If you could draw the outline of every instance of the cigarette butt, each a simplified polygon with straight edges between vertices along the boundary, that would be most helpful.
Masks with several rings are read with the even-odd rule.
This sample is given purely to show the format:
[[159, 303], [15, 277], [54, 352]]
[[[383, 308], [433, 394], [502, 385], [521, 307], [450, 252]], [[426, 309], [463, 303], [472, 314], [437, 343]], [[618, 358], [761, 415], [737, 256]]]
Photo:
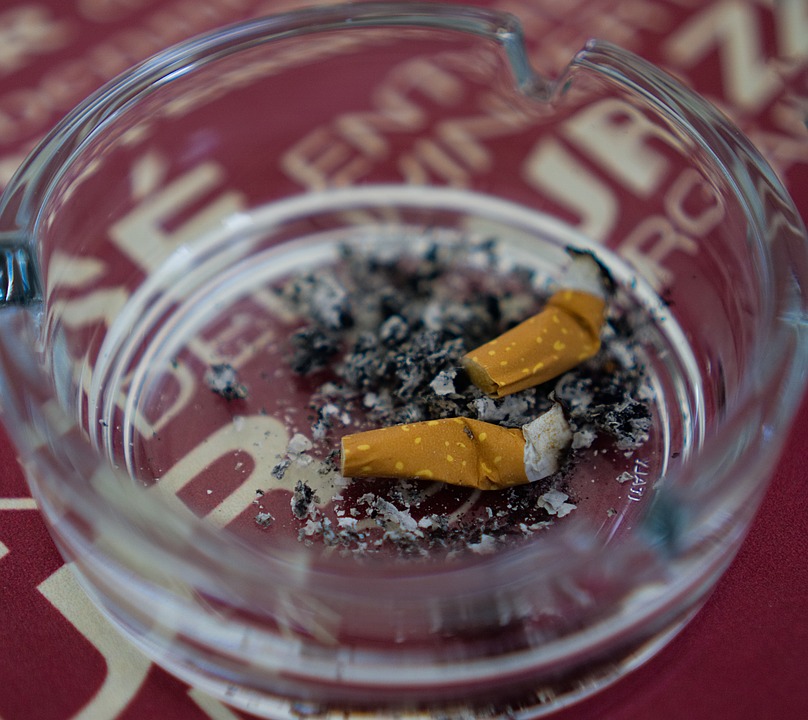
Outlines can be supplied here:
[[487, 490], [499, 489], [535, 481], [557, 470], [561, 455], [571, 440], [572, 435], [559, 405], [524, 428], [506, 428], [493, 424], [466, 418], [450, 418], [394, 426], [345, 436], [342, 440], [342, 475], [347, 477], [416, 478]]
[[502, 397], [538, 385], [559, 376], [597, 353], [600, 348], [600, 331], [605, 317], [607, 281], [598, 262], [589, 253], [580, 253], [573, 256], [565, 287], [554, 293], [542, 311], [497, 338], [466, 354], [461, 361], [472, 382], [489, 395]]

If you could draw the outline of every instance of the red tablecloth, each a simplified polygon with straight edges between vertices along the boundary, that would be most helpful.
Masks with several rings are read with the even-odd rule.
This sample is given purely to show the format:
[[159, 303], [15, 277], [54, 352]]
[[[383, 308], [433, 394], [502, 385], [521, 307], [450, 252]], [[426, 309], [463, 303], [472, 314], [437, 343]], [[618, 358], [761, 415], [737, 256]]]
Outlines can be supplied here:
[[[558, 714], [565, 720], [609, 717], [613, 719], [734, 718], [808, 718], [808, 560], [808, 495], [804, 471], [808, 450], [808, 403], [804, 403], [769, 492], [741, 552], [702, 611], [668, 647], [639, 670], [598, 695]], [[669, 69], [723, 107], [762, 150], [791, 191], [805, 219], [808, 214], [808, 0], [501, 0], [487, 3], [522, 16], [528, 36], [542, 41], [542, 57], [550, 69], [562, 67], [587, 37], [596, 36], [614, 41]], [[143, 718], [231, 718], [243, 716], [166, 675], [118, 637], [81, 593], [57, 553], [30, 498], [8, 440], [0, 434], [0, 719], [5, 720]], [[286, 0], [6, 0], [0, 6], [0, 186], [4, 185], [26, 152], [76, 102], [125, 67], [177, 40], [234, 20], [292, 8], [304, 3]]]

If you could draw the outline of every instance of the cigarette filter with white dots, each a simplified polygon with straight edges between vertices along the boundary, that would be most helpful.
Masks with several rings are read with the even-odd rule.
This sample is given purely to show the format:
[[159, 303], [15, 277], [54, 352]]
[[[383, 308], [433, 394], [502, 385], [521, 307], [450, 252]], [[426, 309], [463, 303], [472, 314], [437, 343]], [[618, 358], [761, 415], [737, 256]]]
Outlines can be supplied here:
[[535, 481], [554, 473], [560, 465], [560, 460], [572, 440], [572, 435], [560, 405], [555, 404], [552, 409], [522, 428], [507, 428], [474, 419], [458, 417], [392, 426], [345, 436], [342, 440], [342, 475], [346, 477], [412, 478], [436, 481], [486, 490], [499, 489]]
[[597, 353], [600, 347], [600, 332], [606, 312], [606, 279], [597, 261], [586, 252], [574, 256], [562, 288], [553, 294], [543, 310], [500, 336], [466, 354], [461, 361], [473, 383], [486, 393], [495, 397], [502, 397], [538, 385], [561, 375]]

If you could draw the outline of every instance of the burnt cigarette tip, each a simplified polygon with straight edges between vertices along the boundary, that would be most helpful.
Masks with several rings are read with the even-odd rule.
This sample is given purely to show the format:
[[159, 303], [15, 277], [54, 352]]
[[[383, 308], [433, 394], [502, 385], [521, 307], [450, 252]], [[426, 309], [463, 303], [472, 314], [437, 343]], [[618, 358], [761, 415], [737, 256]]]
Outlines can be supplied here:
[[525, 441], [524, 461], [525, 465], [525, 472], [530, 482], [535, 482], [551, 475], [558, 471], [562, 460], [572, 442], [573, 434], [568, 422], [563, 407], [556, 401], [549, 410], [522, 428]]
[[613, 294], [616, 286], [614, 279], [610, 271], [596, 255], [593, 251], [568, 246], [564, 249], [570, 257], [571, 261], [562, 284], [565, 289], [580, 289], [605, 298]]

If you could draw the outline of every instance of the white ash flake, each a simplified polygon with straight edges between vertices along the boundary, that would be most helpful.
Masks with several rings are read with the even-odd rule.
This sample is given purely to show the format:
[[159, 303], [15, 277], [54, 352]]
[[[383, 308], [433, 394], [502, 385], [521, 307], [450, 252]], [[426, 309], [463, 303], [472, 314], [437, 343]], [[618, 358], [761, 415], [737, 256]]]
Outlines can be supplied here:
[[552, 520], [547, 520], [529, 524], [524, 523], [520, 523], [519, 528], [523, 535], [526, 537], [533, 535], [537, 531], [546, 529], [552, 526]]
[[312, 449], [313, 445], [311, 440], [301, 433], [296, 433], [290, 440], [286, 449], [287, 454], [291, 456], [299, 456]]
[[280, 461], [272, 470], [272, 474], [276, 479], [281, 480], [285, 477], [290, 468], [302, 468], [310, 465], [314, 462], [314, 458], [308, 453], [314, 446], [312, 441], [307, 437], [301, 433], [297, 433], [288, 441], [284, 457], [279, 457]]
[[631, 472], [625, 471], [616, 477], [617, 482], [622, 484], [633, 480], [634, 476]]
[[487, 396], [474, 399], [474, 408], [478, 419], [488, 422], [502, 424], [513, 424], [512, 419], [530, 417], [534, 414], [534, 410], [525, 398], [517, 394], [507, 396], [497, 401]]
[[326, 278], [325, 280], [315, 283], [311, 301], [312, 306], [327, 326], [337, 328], [341, 326], [347, 300], [347, 294], [344, 288]]
[[399, 530], [407, 533], [411, 533], [418, 537], [422, 537], [423, 535], [418, 526], [417, 522], [410, 513], [399, 509], [394, 505], [388, 501], [377, 497], [375, 501], [375, 508], [383, 515], [384, 519], [391, 521], [397, 525]]
[[590, 428], [585, 428], [575, 432], [572, 439], [571, 448], [573, 450], [579, 450], [591, 447], [597, 437], [596, 432]]
[[481, 537], [479, 542], [469, 544], [467, 548], [476, 554], [490, 554], [496, 551], [499, 544], [497, 540], [493, 536], [484, 534]]
[[538, 500], [538, 505], [550, 515], [556, 516], [560, 518], [564, 517], [578, 507], [576, 505], [568, 502], [569, 496], [559, 490], [553, 489], [541, 495]]
[[318, 408], [318, 419], [312, 426], [312, 437], [314, 441], [321, 441], [326, 438], [331, 428], [339, 425], [346, 427], [351, 424], [351, 418], [350, 414], [333, 403], [327, 402]]
[[430, 388], [439, 396], [443, 396], [455, 394], [456, 390], [454, 381], [458, 371], [454, 368], [450, 368], [440, 372], [430, 383]]
[[380, 397], [377, 393], [373, 392], [369, 392], [364, 395], [363, 400], [363, 406], [366, 408], [371, 409], [378, 406], [380, 402]]

